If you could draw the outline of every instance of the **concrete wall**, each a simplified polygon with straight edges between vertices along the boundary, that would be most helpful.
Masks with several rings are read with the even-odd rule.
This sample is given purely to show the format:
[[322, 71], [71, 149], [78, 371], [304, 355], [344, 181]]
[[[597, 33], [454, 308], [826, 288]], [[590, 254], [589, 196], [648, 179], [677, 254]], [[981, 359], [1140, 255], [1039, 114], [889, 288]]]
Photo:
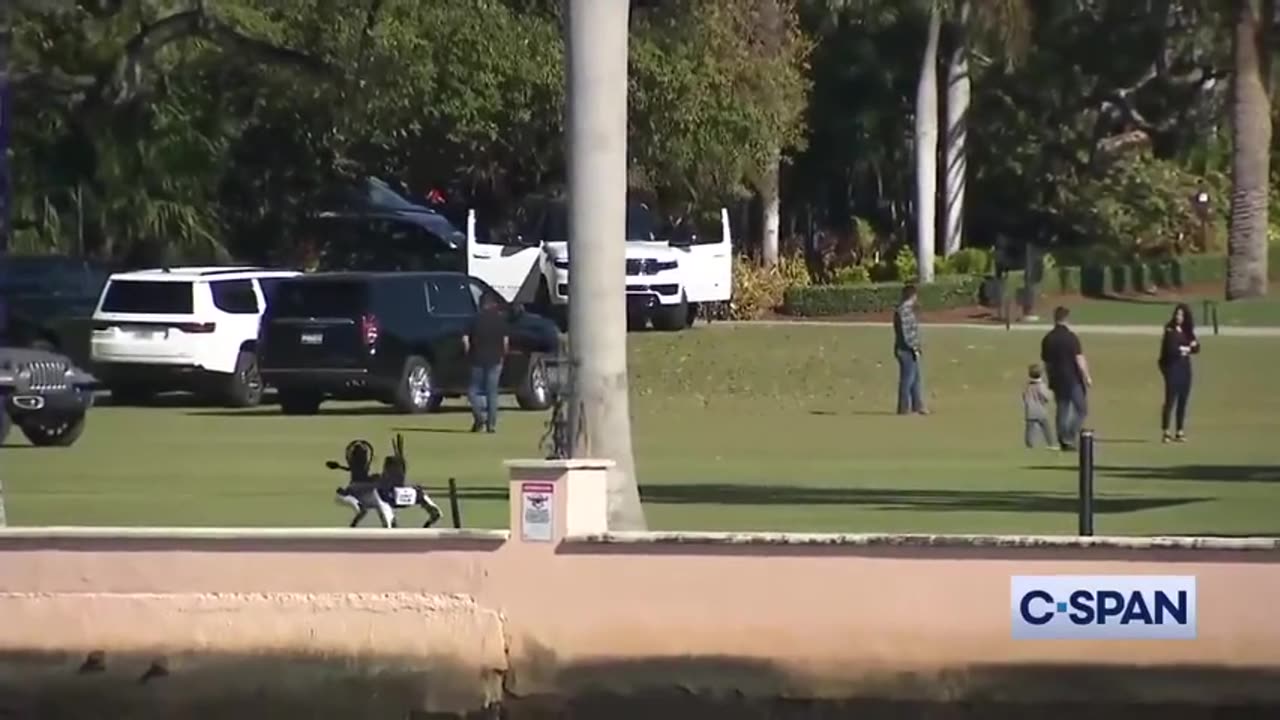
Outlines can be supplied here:
[[[513, 693], [567, 693], [587, 687], [625, 689], [642, 685], [735, 688], [754, 693], [821, 697], [866, 694], [937, 698], [976, 694], [1032, 699], [1078, 699], [1081, 685], [1067, 680], [1074, 672], [1098, 695], [1155, 700], [1280, 700], [1280, 625], [1267, 599], [1280, 597], [1280, 548], [1272, 540], [602, 533], [603, 465], [514, 464], [511, 532], [427, 530], [129, 530], [66, 528], [9, 529], [0, 533], [0, 642], [10, 678], [48, 671], [65, 683], [88, 650], [104, 649], [135, 676], [154, 655], [172, 664], [172, 683], [219, 657], [296, 667], [308, 658], [366, 675], [390, 668], [407, 680], [405, 702], [423, 708], [464, 709]], [[1009, 585], [1012, 574], [1194, 574], [1198, 579], [1199, 637], [1191, 641], [1013, 641], [1010, 634]], [[552, 539], [539, 542], [537, 503], [524, 500], [525, 493], [544, 495]], [[261, 682], [262, 674], [248, 673], [239, 683]]]

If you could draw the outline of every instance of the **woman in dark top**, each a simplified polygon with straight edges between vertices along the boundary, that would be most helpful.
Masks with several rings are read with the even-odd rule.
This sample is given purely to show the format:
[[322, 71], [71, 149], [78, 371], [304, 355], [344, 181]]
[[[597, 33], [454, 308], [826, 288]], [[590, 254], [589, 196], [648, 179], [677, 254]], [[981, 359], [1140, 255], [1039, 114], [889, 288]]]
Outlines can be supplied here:
[[[1186, 410], [1192, 383], [1191, 355], [1199, 352], [1200, 346], [1195, 334], [1193, 317], [1189, 306], [1183, 302], [1176, 306], [1172, 316], [1164, 328], [1158, 364], [1164, 380], [1164, 401], [1162, 409], [1162, 442], [1174, 441], [1185, 442], [1184, 426]], [[1170, 435], [1171, 414], [1176, 414], [1176, 435]]]

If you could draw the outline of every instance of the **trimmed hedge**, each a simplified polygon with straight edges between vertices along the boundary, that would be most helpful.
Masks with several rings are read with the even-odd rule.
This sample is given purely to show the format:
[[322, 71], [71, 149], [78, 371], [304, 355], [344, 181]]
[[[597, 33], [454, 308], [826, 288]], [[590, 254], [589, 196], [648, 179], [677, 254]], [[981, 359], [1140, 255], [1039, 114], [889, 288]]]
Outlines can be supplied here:
[[[1047, 270], [1038, 291], [1045, 294], [1082, 294], [1088, 296], [1135, 294], [1152, 288], [1175, 289], [1193, 285], [1223, 283], [1226, 277], [1226, 257], [1222, 255], [1188, 255], [1164, 260], [1120, 265], [1090, 265], [1080, 268], [1072, 267], [1052, 268]], [[1269, 277], [1280, 281], [1280, 247], [1272, 245], [1268, 257]], [[1018, 271], [1008, 273], [1008, 282], [1017, 287], [1024, 286], [1024, 272]]]
[[[1037, 290], [1044, 294], [1082, 294], [1088, 296], [1135, 294], [1151, 288], [1171, 289], [1200, 284], [1223, 283], [1226, 277], [1226, 257], [1222, 255], [1189, 255], [1165, 260], [1121, 265], [1047, 268]], [[812, 317], [891, 312], [899, 302], [903, 282], [883, 282], [879, 283], [793, 287], [786, 290], [782, 310], [789, 315]], [[936, 278], [933, 284], [919, 287], [920, 307], [925, 310], [940, 310], [979, 304], [983, 278], [969, 275], [943, 275]], [[1280, 282], [1280, 243], [1269, 247], [1268, 268], [1270, 278]], [[1026, 285], [1023, 271], [1013, 271], [1006, 274], [1005, 288], [1011, 292]]]
[[[834, 316], [852, 314], [891, 312], [900, 302], [903, 283], [875, 283], [851, 285], [824, 285], [790, 288], [785, 292], [784, 311], [790, 315], [809, 317]], [[937, 277], [934, 283], [919, 287], [919, 304], [922, 310], [937, 310], [976, 305], [983, 278], [957, 275]]]

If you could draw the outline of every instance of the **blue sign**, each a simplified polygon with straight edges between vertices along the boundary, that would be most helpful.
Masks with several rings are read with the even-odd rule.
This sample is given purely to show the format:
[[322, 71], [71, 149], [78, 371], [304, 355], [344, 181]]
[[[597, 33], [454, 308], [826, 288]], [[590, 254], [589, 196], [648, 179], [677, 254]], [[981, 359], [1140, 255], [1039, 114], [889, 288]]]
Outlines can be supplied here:
[[1011, 609], [1013, 639], [1196, 639], [1196, 580], [1194, 576], [1119, 575], [1088, 576], [1049, 575], [1045, 576], [1013, 576], [1011, 583]]

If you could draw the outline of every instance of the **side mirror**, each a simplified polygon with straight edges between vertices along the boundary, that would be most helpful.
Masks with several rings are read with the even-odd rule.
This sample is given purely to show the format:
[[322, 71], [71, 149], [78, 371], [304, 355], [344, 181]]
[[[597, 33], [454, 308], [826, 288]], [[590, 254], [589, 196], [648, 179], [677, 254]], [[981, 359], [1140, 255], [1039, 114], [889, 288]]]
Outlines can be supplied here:
[[695, 244], [696, 236], [692, 233], [681, 231], [677, 231], [669, 241], [669, 245], [673, 247], [689, 247]]
[[331, 460], [325, 462], [325, 467], [332, 470], [336, 470], [340, 468], [340, 464], [338, 462]]

